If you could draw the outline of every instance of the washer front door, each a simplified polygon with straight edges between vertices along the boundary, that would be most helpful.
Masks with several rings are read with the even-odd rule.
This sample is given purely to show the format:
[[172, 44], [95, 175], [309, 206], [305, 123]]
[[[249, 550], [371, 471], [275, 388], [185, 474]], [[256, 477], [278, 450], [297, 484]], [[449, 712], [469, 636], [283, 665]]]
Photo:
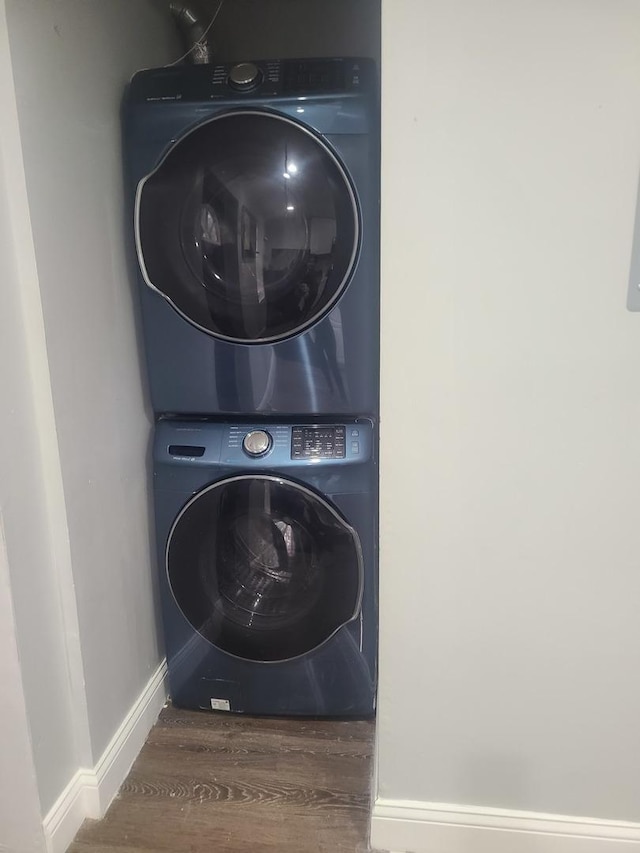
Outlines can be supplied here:
[[223, 114], [193, 129], [170, 149], [156, 170], [139, 183], [136, 201], [136, 243], [141, 270], [148, 285], [162, 294], [182, 316], [203, 331], [222, 340], [241, 343], [269, 343], [291, 337], [318, 321], [329, 311], [347, 285], [356, 260], [359, 242], [359, 214], [354, 192], [341, 164], [325, 142], [298, 123], [274, 113], [247, 111]]
[[320, 646], [342, 626], [359, 615], [363, 588], [363, 561], [359, 537], [336, 509], [319, 495], [298, 483], [268, 475], [244, 476], [219, 481], [195, 495], [182, 510], [172, 528], [167, 544], [166, 559], [169, 586], [178, 606], [193, 628], [218, 648], [238, 657], [254, 661], [273, 662], [295, 658]]

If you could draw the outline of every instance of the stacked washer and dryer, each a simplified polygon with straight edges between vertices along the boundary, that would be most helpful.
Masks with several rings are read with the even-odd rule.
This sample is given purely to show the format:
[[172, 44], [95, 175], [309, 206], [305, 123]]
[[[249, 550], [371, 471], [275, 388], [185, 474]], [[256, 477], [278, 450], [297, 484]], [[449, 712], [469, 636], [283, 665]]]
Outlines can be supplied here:
[[135, 201], [135, 232], [150, 393], [155, 416], [154, 461], [155, 510], [162, 607], [171, 695], [177, 706], [262, 714], [337, 716], [370, 716], [375, 709], [377, 641], [377, 452], [379, 348], [379, 149], [376, 68], [372, 60], [337, 58], [173, 67], [143, 71], [133, 77], [125, 99], [126, 152]]

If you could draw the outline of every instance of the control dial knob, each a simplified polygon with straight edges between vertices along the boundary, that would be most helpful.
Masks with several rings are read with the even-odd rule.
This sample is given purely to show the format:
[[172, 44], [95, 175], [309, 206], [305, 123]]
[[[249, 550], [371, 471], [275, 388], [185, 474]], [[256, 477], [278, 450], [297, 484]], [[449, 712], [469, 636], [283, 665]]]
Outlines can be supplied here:
[[272, 440], [271, 436], [267, 431], [261, 430], [255, 430], [247, 433], [243, 440], [243, 449], [249, 456], [256, 457], [266, 454], [272, 446]]
[[258, 67], [254, 63], [246, 62], [233, 66], [229, 74], [229, 84], [234, 88], [240, 90], [246, 90], [254, 88], [260, 81], [261, 77], [261, 73]]

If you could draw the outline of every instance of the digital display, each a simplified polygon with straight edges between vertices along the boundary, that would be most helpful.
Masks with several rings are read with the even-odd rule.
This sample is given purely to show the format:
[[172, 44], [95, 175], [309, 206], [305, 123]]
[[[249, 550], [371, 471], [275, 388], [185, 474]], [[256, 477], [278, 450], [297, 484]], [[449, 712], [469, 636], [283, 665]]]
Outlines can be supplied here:
[[320, 92], [324, 93], [344, 90], [345, 83], [344, 63], [335, 61], [322, 61], [307, 60], [299, 62], [291, 61], [285, 62], [284, 91], [288, 93]]
[[345, 458], [345, 426], [314, 426], [312, 427], [293, 427], [292, 435], [291, 458]]

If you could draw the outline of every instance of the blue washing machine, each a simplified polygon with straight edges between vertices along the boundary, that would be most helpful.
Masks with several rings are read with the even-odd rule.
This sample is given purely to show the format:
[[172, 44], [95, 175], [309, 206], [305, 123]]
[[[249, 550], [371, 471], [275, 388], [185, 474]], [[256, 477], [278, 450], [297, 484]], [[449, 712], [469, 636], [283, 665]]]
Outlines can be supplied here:
[[152, 405], [156, 414], [376, 415], [378, 410], [379, 350], [379, 115], [376, 66], [372, 59], [335, 59], [273, 61], [151, 69], [135, 74], [128, 89], [124, 106], [126, 156], [135, 204], [135, 234]]
[[375, 710], [377, 633], [377, 468], [373, 423], [366, 419], [316, 423], [226, 423], [162, 420], [156, 425], [154, 454], [157, 543], [161, 562], [161, 593], [171, 697], [179, 707], [271, 715], [370, 716]]

